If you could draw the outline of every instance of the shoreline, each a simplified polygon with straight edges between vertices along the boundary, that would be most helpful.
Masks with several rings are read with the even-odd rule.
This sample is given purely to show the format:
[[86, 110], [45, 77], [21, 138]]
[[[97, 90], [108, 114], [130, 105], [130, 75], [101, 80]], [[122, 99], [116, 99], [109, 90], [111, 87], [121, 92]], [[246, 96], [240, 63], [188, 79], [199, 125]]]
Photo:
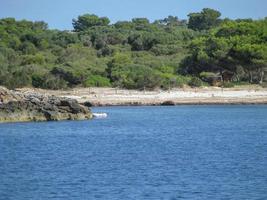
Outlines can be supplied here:
[[92, 105], [92, 107], [105, 106], [144, 106], [177, 105], [244, 105], [267, 104], [267, 88], [264, 88], [256, 86], [241, 86], [243, 87], [227, 88], [210, 87], [200, 88], [176, 88], [169, 91], [158, 90], [152, 91], [147, 91], [129, 90], [113, 88], [76, 88], [68, 90], [47, 90], [32, 88], [25, 88], [17, 89], [15, 90], [24, 93], [38, 93], [44, 95], [53, 95], [59, 97], [65, 97], [75, 99], [82, 104], [86, 103]]
[[267, 102], [227, 102], [229, 103], [221, 102], [198, 102], [192, 103], [187, 102], [183, 103], [177, 103], [172, 105], [154, 104], [131, 104], [127, 103], [117, 104], [95, 104], [91, 106], [92, 108], [101, 107], [143, 107], [156, 107], [160, 106], [164, 107], [171, 106], [215, 106], [226, 105], [230, 106], [239, 105], [252, 105], [250, 106], [257, 105], [267, 105]]
[[147, 106], [151, 107], [155, 106], [207, 106], [211, 105], [215, 106], [224, 105], [262, 105], [267, 105], [267, 101], [262, 101], [252, 102], [246, 101], [248, 102], [215, 102], [209, 101], [211, 102], [181, 102], [169, 105], [164, 105], [164, 102], [155, 104], [153, 103], [147, 103], [149, 104], [141, 103], [129, 103], [111, 104], [106, 103], [102, 104], [94, 104], [91, 106], [92, 108], [97, 107], [118, 107], [122, 106], [127, 107], [134, 107]]

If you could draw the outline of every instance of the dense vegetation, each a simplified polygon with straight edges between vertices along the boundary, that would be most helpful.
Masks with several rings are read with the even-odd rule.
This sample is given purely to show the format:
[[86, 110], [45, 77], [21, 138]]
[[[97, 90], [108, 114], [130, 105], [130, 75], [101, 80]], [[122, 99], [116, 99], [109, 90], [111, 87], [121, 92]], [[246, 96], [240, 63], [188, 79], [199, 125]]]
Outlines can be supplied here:
[[220, 12], [210, 9], [204, 9], [199, 13], [191, 13], [188, 20], [180, 20], [176, 17], [172, 16], [152, 22], [145, 18], [136, 18], [131, 21], [120, 21], [112, 25], [108, 18], [88, 14], [82, 15], [73, 20], [74, 31], [50, 30], [45, 22], [17, 21], [12, 18], [0, 19], [0, 85], [4, 85], [10, 88], [29, 86], [44, 88], [55, 89], [80, 86], [85, 87], [97, 86], [98, 87], [107, 86], [120, 87], [132, 89], [141, 89], [145, 88], [152, 89], [158, 87], [165, 89], [171, 87], [179, 87], [185, 84], [193, 86], [199, 86], [212, 77], [221, 76], [226, 71], [233, 75], [226, 81], [235, 82], [246, 81], [252, 83], [262, 83], [264, 79], [264, 73], [267, 66], [267, 18], [260, 20], [245, 19], [241, 20], [220, 19]]

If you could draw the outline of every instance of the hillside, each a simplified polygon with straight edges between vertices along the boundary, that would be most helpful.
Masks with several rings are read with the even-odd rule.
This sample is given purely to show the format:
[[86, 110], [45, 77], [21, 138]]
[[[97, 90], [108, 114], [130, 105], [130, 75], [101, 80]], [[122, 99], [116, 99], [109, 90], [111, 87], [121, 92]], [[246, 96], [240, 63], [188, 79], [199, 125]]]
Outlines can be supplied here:
[[135, 18], [130, 21], [121, 21], [111, 24], [109, 18], [88, 14], [82, 15], [73, 20], [73, 30], [67, 31], [51, 30], [45, 22], [17, 21], [13, 18], [0, 19], [0, 84], [9, 88], [30, 87], [49, 89], [60, 89], [78, 87], [117, 87], [131, 89], [153, 89], [157, 88], [168, 89], [174, 87], [180, 87], [184, 85], [196, 86], [207, 85], [222, 85], [230, 87], [236, 84], [249, 83], [264, 84], [267, 61], [267, 18], [260, 20], [242, 19], [236, 20], [222, 19], [220, 12], [210, 9], [203, 9], [200, 13], [190, 13], [188, 20], [181, 20], [174, 16], [152, 22], [145, 18]]

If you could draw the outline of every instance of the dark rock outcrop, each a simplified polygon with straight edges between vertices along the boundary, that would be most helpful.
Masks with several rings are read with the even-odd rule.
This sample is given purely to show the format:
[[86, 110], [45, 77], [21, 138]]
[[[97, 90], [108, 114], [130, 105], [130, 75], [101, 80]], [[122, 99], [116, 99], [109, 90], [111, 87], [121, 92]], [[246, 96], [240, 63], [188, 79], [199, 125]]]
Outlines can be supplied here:
[[89, 107], [89, 108], [94, 106], [91, 102], [87, 101], [83, 103], [84, 106]]
[[81, 105], [74, 99], [64, 98], [52, 96], [46, 96], [34, 93], [35, 94], [24, 94], [17, 92], [8, 90], [5, 88], [0, 87], [0, 122], [14, 122], [37, 121], [48, 121], [71, 120], [84, 120], [92, 118], [92, 114], [89, 108], [85, 106]]
[[171, 101], [165, 101], [160, 105], [165, 106], [175, 106], [175, 102]]

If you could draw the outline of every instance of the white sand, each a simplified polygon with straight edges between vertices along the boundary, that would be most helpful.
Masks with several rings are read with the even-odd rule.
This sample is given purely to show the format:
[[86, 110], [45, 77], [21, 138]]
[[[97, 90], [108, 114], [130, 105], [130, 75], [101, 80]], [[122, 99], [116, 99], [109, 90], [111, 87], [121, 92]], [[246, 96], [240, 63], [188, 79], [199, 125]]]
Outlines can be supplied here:
[[79, 88], [66, 91], [57, 91], [34, 89], [20, 89], [24, 92], [37, 92], [49, 95], [53, 95], [72, 98], [76, 99], [82, 103], [88, 101], [96, 105], [124, 105], [139, 104], [143, 105], [160, 104], [165, 101], [171, 101], [177, 104], [217, 104], [256, 103], [267, 103], [267, 89], [262, 88], [253, 86], [253, 87], [227, 88], [223, 89], [215, 87], [202, 88], [194, 89], [190, 88], [180, 89], [174, 89], [170, 91], [164, 91], [160, 90], [154, 91], [148, 91], [126, 90], [111, 88]]

